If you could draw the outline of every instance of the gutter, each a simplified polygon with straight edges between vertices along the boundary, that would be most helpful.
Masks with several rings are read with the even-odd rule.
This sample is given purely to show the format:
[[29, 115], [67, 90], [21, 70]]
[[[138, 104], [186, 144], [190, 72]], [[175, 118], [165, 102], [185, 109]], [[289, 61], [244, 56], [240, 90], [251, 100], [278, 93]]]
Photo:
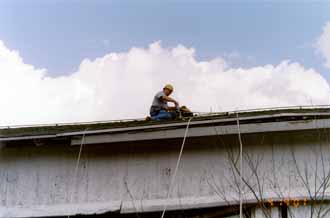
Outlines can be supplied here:
[[[92, 130], [69, 132], [59, 133], [55, 134], [37, 135], [26, 136], [10, 137], [0, 137], [0, 142], [25, 140], [40, 139], [44, 139], [64, 137], [73, 136], [89, 135], [109, 133], [109, 134], [142, 131], [140, 132], [147, 131], [155, 131], [164, 129], [171, 129], [176, 128], [174, 129], [183, 128], [187, 126], [187, 122], [176, 122], [164, 124], [147, 125], [143, 126], [112, 128], [96, 130]], [[279, 114], [244, 117], [239, 118], [239, 121], [244, 121], [266, 119], [274, 118], [291, 117], [295, 117], [299, 116], [304, 117], [312, 117], [321, 116], [330, 117], [330, 113], [281, 113]], [[193, 118], [190, 123], [190, 128], [203, 125], [212, 124], [222, 124], [230, 122], [235, 122], [238, 120], [235, 118], [221, 118], [223, 119], [203, 120], [196, 121], [195, 122]], [[313, 119], [314, 120], [318, 120], [321, 118]], [[272, 123], [279, 122], [280, 121], [276, 121]], [[267, 123], [266, 121], [261, 123]], [[304, 119], [301, 120], [304, 121]], [[250, 123], [253, 124], [253, 122]]]

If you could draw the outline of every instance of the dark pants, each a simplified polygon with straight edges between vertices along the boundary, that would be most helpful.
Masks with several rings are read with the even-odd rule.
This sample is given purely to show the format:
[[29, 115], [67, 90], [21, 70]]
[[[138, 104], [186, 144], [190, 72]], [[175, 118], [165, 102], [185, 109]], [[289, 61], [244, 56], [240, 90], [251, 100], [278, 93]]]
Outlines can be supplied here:
[[169, 112], [165, 110], [161, 109], [163, 110], [159, 110], [158, 112], [150, 113], [151, 119], [158, 121], [163, 120], [168, 120], [175, 119], [176, 117], [176, 112]]

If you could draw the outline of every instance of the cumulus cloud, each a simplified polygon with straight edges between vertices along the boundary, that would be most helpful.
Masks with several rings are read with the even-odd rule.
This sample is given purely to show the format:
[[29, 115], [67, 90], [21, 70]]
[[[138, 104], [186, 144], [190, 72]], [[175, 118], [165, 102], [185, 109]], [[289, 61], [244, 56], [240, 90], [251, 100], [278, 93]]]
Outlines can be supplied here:
[[276, 106], [323, 104], [328, 103], [329, 91], [329, 85], [323, 77], [312, 69], [306, 69], [299, 63], [284, 61], [277, 65], [269, 65], [244, 69], [230, 67], [224, 58], [219, 57], [206, 61], [196, 61], [194, 49], [179, 45], [173, 48], [163, 48], [159, 42], [152, 43], [146, 48], [131, 48], [128, 52], [118, 53], [111, 53], [94, 60], [86, 59], [81, 62], [78, 71], [66, 76], [51, 77], [46, 69], [38, 69], [24, 62], [17, 51], [9, 50], [0, 40], [0, 125], [71, 122], [134, 118], [145, 117], [148, 113], [153, 96], [158, 91], [167, 83], [172, 83], [175, 88], [173, 95], [181, 104], [186, 105], [195, 111], [219, 111]]
[[323, 31], [319, 38], [318, 38], [316, 43], [315, 45], [317, 52], [318, 53], [322, 55], [325, 61], [324, 67], [330, 68], [330, 22], [329, 22], [323, 27]]

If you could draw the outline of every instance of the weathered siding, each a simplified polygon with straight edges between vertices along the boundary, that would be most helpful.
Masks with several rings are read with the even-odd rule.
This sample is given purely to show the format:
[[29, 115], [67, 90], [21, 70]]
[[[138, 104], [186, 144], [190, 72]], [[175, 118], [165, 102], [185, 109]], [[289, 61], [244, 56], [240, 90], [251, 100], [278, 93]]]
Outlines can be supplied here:
[[[238, 190], [237, 183], [239, 178], [228, 158], [232, 147], [235, 152], [236, 161], [238, 144], [237, 135], [202, 138], [189, 138], [186, 143], [175, 185], [169, 201], [165, 200], [181, 144], [181, 140], [155, 141], [132, 143], [93, 145], [84, 146], [76, 178], [74, 172], [80, 146], [71, 146], [67, 144], [56, 144], [40, 146], [31, 146], [24, 145], [24, 141], [14, 146], [0, 146], [0, 217], [21, 216], [69, 215], [79, 213], [101, 213], [108, 210], [126, 212], [162, 210], [166, 201], [169, 210], [182, 208], [205, 207], [233, 204], [238, 204]], [[259, 190], [263, 190], [263, 196], [275, 200], [287, 198], [303, 200], [308, 194], [306, 187], [299, 176], [299, 171], [308, 178], [311, 189], [322, 182], [323, 172], [329, 173], [330, 158], [329, 151], [328, 130], [310, 130], [297, 132], [252, 134], [243, 136], [244, 163], [244, 176], [246, 180], [260, 198]], [[255, 198], [247, 186], [244, 186], [245, 200], [249, 202], [256, 202]], [[314, 172], [319, 172], [316, 180]]]

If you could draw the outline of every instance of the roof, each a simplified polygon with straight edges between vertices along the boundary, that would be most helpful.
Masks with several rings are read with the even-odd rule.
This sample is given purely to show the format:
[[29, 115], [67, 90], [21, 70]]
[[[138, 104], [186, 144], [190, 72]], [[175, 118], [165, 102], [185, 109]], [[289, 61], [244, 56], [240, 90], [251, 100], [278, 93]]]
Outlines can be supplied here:
[[[0, 127], [0, 141], [6, 141], [23, 139], [42, 138], [48, 138], [81, 135], [117, 132], [138, 131], [148, 129], [179, 128], [186, 127], [188, 118], [179, 120], [163, 121], [147, 121], [143, 119], [129, 120], [124, 120], [102, 121], [83, 123], [64, 123], [43, 125], [19, 126], [6, 126]], [[240, 123], [256, 123], [275, 122], [286, 121], [303, 120], [326, 119], [330, 118], [330, 105], [322, 105], [320, 106], [303, 106], [279, 108], [264, 108], [248, 110], [213, 113], [195, 113], [191, 121], [191, 126], [206, 126], [218, 124], [225, 125], [235, 124], [238, 116]]]

